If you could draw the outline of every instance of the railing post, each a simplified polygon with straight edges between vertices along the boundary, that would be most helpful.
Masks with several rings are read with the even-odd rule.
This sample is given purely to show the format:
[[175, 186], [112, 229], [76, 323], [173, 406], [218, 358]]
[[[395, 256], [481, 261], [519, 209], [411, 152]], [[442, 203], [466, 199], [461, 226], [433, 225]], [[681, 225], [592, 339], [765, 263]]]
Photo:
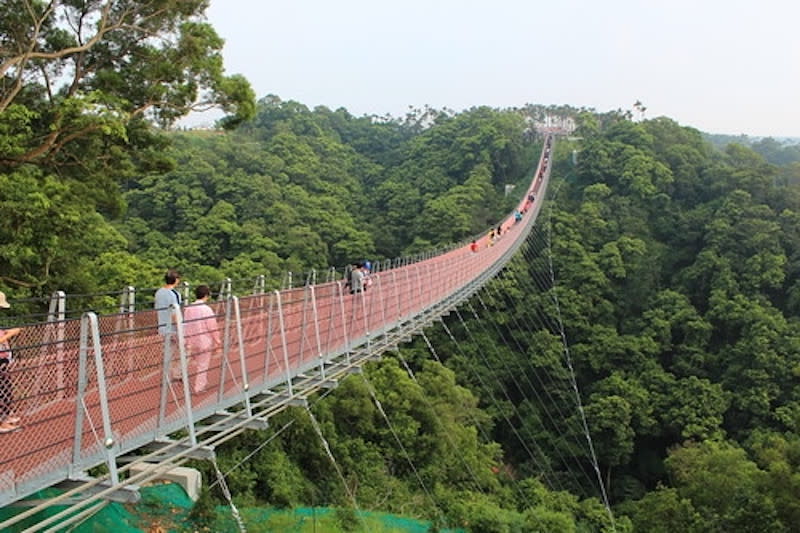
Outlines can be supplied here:
[[312, 285], [310, 288], [313, 319], [315, 332], [317, 352], [317, 357], [319, 361], [321, 379], [325, 379], [324, 355], [322, 351], [321, 336], [320, 331], [318, 310], [316, 296], [316, 287]]
[[190, 301], [190, 285], [187, 281], [182, 281], [180, 285], [180, 289], [179, 289], [181, 297], [181, 302], [184, 303]]
[[184, 407], [189, 435], [190, 441], [192, 445], [196, 445], [197, 441], [192, 407], [190, 386], [188, 370], [188, 362], [185, 344], [184, 326], [180, 304], [174, 303], [171, 306], [171, 314], [175, 323], [177, 336], [184, 398]]
[[52, 293], [51, 295], [48, 316], [48, 322], [64, 321], [66, 316], [66, 296], [64, 292], [60, 290]]
[[388, 340], [387, 332], [386, 313], [384, 297], [383, 292], [383, 287], [381, 281], [383, 276], [379, 274], [375, 276], [375, 285], [379, 295], [379, 301], [381, 316], [381, 323], [383, 327], [383, 331], [384, 339]]
[[[420, 271], [420, 267], [418, 263], [416, 263], [412, 266], [416, 270], [417, 284], [419, 295], [418, 305], [422, 305], [424, 298], [424, 293], [422, 280], [422, 276]], [[421, 306], [417, 311], [417, 312], [421, 310]]]
[[266, 277], [263, 275], [259, 275], [256, 279], [254, 284], [253, 295], [263, 295], [265, 292], [266, 282], [265, 284]]
[[[57, 390], [61, 391], [59, 395], [63, 394], [64, 388], [64, 348], [66, 309], [66, 296], [64, 291], [59, 290], [51, 294], [50, 307], [48, 317], [48, 323], [55, 323], [55, 342], [57, 343], [56, 356], [56, 384]], [[49, 326], [46, 330], [48, 334], [45, 340], [47, 342], [53, 342], [51, 335], [51, 330]]]
[[[135, 323], [134, 313], [136, 312], [135, 303], [136, 289], [132, 286], [126, 286], [122, 291], [119, 310], [120, 314], [120, 319], [118, 322], [117, 331], [124, 330], [128, 332], [133, 331]], [[132, 350], [127, 350], [127, 370], [130, 374], [135, 368], [135, 356]]]
[[227, 296], [224, 301], [225, 305], [225, 320], [223, 330], [223, 347], [220, 365], [220, 385], [217, 396], [220, 402], [224, 397], [226, 375], [226, 371], [228, 367], [230, 348], [230, 337], [232, 317], [232, 298]]
[[173, 350], [175, 343], [175, 331], [167, 331], [160, 336], [163, 342], [162, 375], [162, 379], [160, 401], [159, 410], [158, 427], [160, 427], [165, 423], [166, 417], [166, 408], [168, 400], [168, 393], [171, 386], [172, 374], [171, 376], [173, 354]]
[[127, 286], [123, 289], [120, 300], [120, 305], [119, 310], [120, 314], [133, 313], [135, 312], [135, 297], [136, 291], [135, 287], [131, 286]]
[[360, 301], [361, 305], [364, 324], [365, 335], [367, 340], [367, 350], [369, 351], [371, 348], [371, 337], [369, 325], [367, 305], [365, 280], [362, 280], [362, 286], [361, 291], [353, 295], [355, 299], [354, 304]]
[[347, 320], [346, 309], [344, 301], [344, 292], [343, 281], [338, 281], [337, 285], [339, 296], [340, 307], [342, 319], [342, 325], [345, 343], [345, 358], [348, 365], [351, 363], [351, 347], [347, 327]]
[[266, 320], [266, 332], [264, 352], [264, 373], [263, 382], [264, 384], [268, 383], [269, 375], [269, 363], [270, 355], [274, 355], [272, 348], [273, 318], [273, 310], [275, 301], [274, 298], [270, 298], [269, 303]]
[[85, 396], [88, 385], [88, 377], [87, 364], [90, 333], [97, 377], [97, 384], [102, 422], [104, 440], [102, 444], [105, 451], [107, 465], [112, 486], [118, 484], [119, 480], [115, 457], [113, 450], [117, 444], [114, 438], [111, 423], [100, 337], [97, 315], [92, 312], [86, 312], [82, 317], [81, 322], [78, 387], [76, 399], [76, 413], [75, 438], [73, 450], [73, 461], [72, 466], [81, 465], [83, 413], [87, 408], [85, 401]]
[[292, 378], [289, 366], [289, 359], [288, 348], [282, 302], [280, 291], [276, 290], [275, 292], [278, 308], [279, 324], [281, 335], [281, 341], [283, 350], [287, 387], [289, 396], [293, 396], [293, 388], [291, 378]]
[[397, 312], [396, 316], [396, 320], [399, 326], [401, 316], [401, 312], [400, 293], [399, 286], [397, 282], [396, 270], [392, 268], [391, 272], [392, 280], [392, 285], [393, 285], [396, 298], [396, 308]]
[[220, 301], [227, 301], [232, 295], [232, 282], [231, 278], [226, 278], [222, 281], [221, 285], [217, 300]]
[[232, 296], [230, 300], [234, 309], [236, 330], [238, 341], [239, 355], [242, 377], [242, 391], [246, 412], [248, 417], [252, 417], [252, 412], [249, 393], [249, 382], [246, 364], [244, 348], [244, 341], [241, 316], [240, 305], [238, 297]]
[[75, 477], [80, 473], [71, 469], [76, 468], [81, 471], [82, 455], [83, 427], [85, 415], [85, 394], [88, 381], [87, 368], [88, 346], [88, 320], [84, 316], [81, 321], [81, 328], [79, 341], [78, 366], [77, 387], [75, 401], [75, 420], [72, 460], [70, 466], [70, 477]]

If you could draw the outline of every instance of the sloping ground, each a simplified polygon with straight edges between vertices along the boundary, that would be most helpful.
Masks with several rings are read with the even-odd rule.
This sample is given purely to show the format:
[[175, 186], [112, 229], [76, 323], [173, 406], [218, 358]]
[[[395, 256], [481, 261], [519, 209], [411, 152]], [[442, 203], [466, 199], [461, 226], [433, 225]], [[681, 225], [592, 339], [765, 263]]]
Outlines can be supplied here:
[[[189, 516], [193, 503], [179, 485], [169, 483], [141, 488], [142, 499], [136, 506], [111, 503], [70, 531], [77, 533], [160, 533], [188, 531], [205, 531], [217, 533], [240, 533], [228, 507], [219, 507], [216, 520], [206, 524], [204, 529], [191, 521]], [[248, 533], [287, 532], [301, 533], [320, 532], [332, 533], [350, 531], [367, 531], [379, 533], [427, 533], [430, 529], [431, 523], [393, 515], [326, 508], [301, 508], [285, 510], [280, 509], [246, 508], [241, 511]], [[18, 532], [64, 509], [64, 506], [56, 506], [14, 526], [9, 532]], [[0, 510], [0, 522], [25, 509], [8, 507]], [[33, 496], [37, 498], [53, 497], [60, 492], [54, 489], [47, 489]], [[440, 529], [442, 533], [457, 533], [463, 530]]]

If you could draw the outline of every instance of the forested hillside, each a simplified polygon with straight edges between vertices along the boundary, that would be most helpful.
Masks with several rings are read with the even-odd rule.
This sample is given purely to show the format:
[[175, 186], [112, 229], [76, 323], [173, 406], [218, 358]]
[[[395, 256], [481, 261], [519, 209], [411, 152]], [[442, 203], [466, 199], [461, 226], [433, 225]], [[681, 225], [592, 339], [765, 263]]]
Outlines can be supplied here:
[[799, 290], [800, 254], [800, 190], [777, 178], [784, 172], [747, 148], [733, 144], [720, 154], [704, 142], [698, 132], [661, 117], [636, 124], [621, 120], [597, 132], [587, 122], [576, 168], [561, 167], [568, 181], [553, 204], [553, 252], [561, 282], [558, 292], [565, 308], [566, 326], [598, 454], [619, 512], [629, 515], [638, 531], [789, 531], [797, 528], [800, 484], [799, 396], [800, 354]]
[[[662, 118], [637, 123], [583, 116], [583, 140], [558, 144], [556, 172], [565, 180], [548, 203], [549, 236], [539, 231], [528, 249], [467, 310], [428, 332], [434, 352], [421, 340], [367, 372], [368, 382], [352, 379], [314, 407], [340, 467], [362, 506], [408, 513], [409, 500], [421, 514], [446, 525], [467, 525], [477, 531], [611, 530], [592, 472], [590, 450], [585, 446], [557, 325], [542, 313], [554, 315], [543, 254], [552, 253], [560, 312], [602, 478], [608, 488], [619, 531], [792, 531], [800, 520], [800, 451], [797, 383], [800, 365], [798, 189], [775, 179], [782, 171], [745, 147], [731, 144], [724, 152], [715, 151], [698, 132]], [[289, 506], [312, 501], [347, 504], [348, 496], [303, 412], [282, 414], [279, 422], [292, 425], [257, 455], [256, 466], [232, 478], [238, 494], [256, 501]], [[258, 438], [232, 450], [232, 461], [258, 445]], [[388, 412], [389, 427], [374, 406], [373, 389]], [[578, 167], [571, 166], [571, 150], [578, 150]]]
[[[256, 119], [232, 134], [193, 132], [172, 134], [173, 147], [168, 153], [174, 169], [166, 173], [126, 180], [124, 197], [129, 209], [117, 228], [127, 239], [129, 252], [153, 265], [176, 265], [193, 278], [221, 280], [226, 276], [241, 279], [267, 273], [273, 283], [285, 272], [343, 266], [355, 260], [390, 258], [463, 239], [492, 224], [513, 202], [503, 196], [504, 186], [522, 181], [536, 151], [535, 143], [524, 141], [525, 123], [521, 114], [480, 108], [457, 114], [427, 110], [401, 120], [354, 117], [342, 109], [333, 112], [325, 108], [310, 110], [299, 103], [268, 96], [259, 102]], [[424, 129], [417, 123], [424, 118], [430, 122]]]
[[[800, 241], [797, 236], [800, 190], [777, 178], [783, 171], [741, 144], [717, 152], [697, 131], [661, 118], [635, 123], [619, 117], [582, 114], [581, 139], [557, 144], [554, 191], [530, 244], [470, 305], [391, 357], [314, 403], [314, 411], [338, 464], [330, 463], [311, 420], [301, 410], [277, 416], [274, 433], [255, 435], [231, 445], [223, 461], [232, 466], [257, 449], [246, 469], [232, 469], [229, 482], [241, 501], [259, 505], [322, 504], [373, 508], [426, 517], [441, 525], [466, 526], [476, 531], [792, 531], [800, 519], [800, 450], [798, 405], [800, 366]], [[573, 368], [600, 471], [615, 517], [614, 526], [605, 512], [573, 391], [569, 367]], [[382, 149], [368, 159], [388, 164], [387, 152]], [[568, 342], [569, 366], [560, 337], [562, 326]], [[550, 259], [557, 285], [549, 288]], [[376, 398], [387, 412], [388, 422], [376, 406]]]

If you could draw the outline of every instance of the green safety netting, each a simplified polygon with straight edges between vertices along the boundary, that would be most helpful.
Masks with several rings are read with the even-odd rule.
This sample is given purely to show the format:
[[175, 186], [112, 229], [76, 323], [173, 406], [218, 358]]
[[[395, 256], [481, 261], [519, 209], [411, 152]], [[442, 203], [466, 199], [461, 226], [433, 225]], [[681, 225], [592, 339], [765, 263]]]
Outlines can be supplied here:
[[[131, 533], [167, 531], [181, 531], [180, 526], [177, 530], [170, 525], [176, 522], [179, 526], [189, 513], [193, 503], [180, 485], [170, 483], [140, 488], [141, 501], [134, 505], [110, 503], [98, 512], [77, 525], [69, 526], [75, 533], [98, 533], [107, 531], [117, 533]], [[47, 509], [12, 526], [8, 531], [13, 532], [21, 531], [64, 510], [65, 506], [56, 505]], [[8, 507], [0, 509], [0, 522], [25, 511], [26, 507]], [[48, 499], [58, 496], [62, 491], [54, 489], [46, 489], [33, 494], [30, 499]], [[162, 530], [157, 529], [159, 522], [164, 524]]]
[[[201, 523], [190, 520], [190, 512], [194, 504], [178, 484], [166, 483], [140, 488], [141, 500], [136, 504], [111, 503], [95, 514], [76, 525], [71, 525], [69, 531], [77, 533], [100, 533], [104, 532], [123, 533], [154, 533], [206, 531], [216, 533], [239, 533], [239, 528], [228, 507], [217, 507], [216, 519], [211, 522]], [[339, 511], [328, 508], [303, 508], [285, 509], [263, 508], [243, 508], [240, 512], [248, 533], [285, 532], [303, 533], [310, 532], [368, 531], [379, 533], [426, 533], [431, 530], [430, 522], [415, 520], [394, 515], [362, 511], [357, 513], [350, 510]], [[13, 526], [8, 532], [19, 532], [63, 510], [64, 506], [55, 506]], [[25, 507], [7, 507], [0, 510], [0, 522], [24, 511]], [[60, 491], [48, 489], [33, 495], [31, 499], [47, 499], [58, 495]], [[456, 533], [462, 530], [438, 529], [443, 533]]]

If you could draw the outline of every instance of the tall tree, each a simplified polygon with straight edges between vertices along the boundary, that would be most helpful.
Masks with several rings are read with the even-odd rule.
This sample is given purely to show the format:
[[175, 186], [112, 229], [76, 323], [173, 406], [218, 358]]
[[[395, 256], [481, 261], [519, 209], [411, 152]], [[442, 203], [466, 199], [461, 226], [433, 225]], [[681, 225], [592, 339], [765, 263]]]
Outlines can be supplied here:
[[[0, 0], [0, 147], [0, 209], [7, 214], [20, 204], [35, 208], [26, 212], [53, 213], [45, 217], [23, 215], [0, 222], [0, 268], [10, 286], [46, 287], [56, 277], [85, 270], [95, 248], [71, 237], [78, 228], [105, 224], [94, 213], [116, 216], [124, 209], [119, 181], [140, 173], [161, 173], [173, 163], [162, 154], [166, 141], [152, 125], [167, 126], [191, 110], [219, 107], [230, 113], [221, 123], [229, 128], [254, 115], [256, 98], [244, 77], [224, 75], [221, 53], [223, 42], [203, 17], [208, 0], [126, 0], [86, 1]], [[62, 289], [90, 290], [89, 280], [74, 279], [76, 284]], [[58, 188], [57, 201], [42, 190]], [[43, 219], [51, 225], [40, 232]], [[21, 189], [17, 186], [22, 179], [27, 185]]]

